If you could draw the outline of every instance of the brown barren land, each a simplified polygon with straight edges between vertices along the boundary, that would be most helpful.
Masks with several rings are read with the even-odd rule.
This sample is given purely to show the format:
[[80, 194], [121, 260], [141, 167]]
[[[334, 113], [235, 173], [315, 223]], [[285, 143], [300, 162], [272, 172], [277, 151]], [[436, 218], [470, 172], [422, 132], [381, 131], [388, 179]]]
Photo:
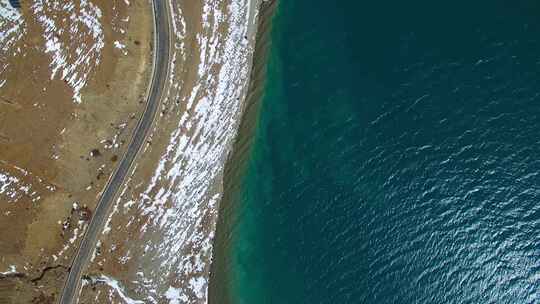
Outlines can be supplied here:
[[[36, 12], [35, 1], [22, 2], [22, 15], [25, 31], [12, 48], [21, 48], [16, 56], [1, 53], [7, 65], [1, 76], [7, 81], [0, 88], [0, 190], [0, 227], [0, 303], [54, 303], [64, 281], [67, 269], [99, 195], [122, 154], [144, 106], [147, 87], [150, 78], [152, 55], [152, 11], [149, 1], [113, 1], [109, 0], [73, 1], [73, 11], [53, 12], [56, 1], [50, 1], [44, 12]], [[69, 31], [78, 25], [69, 16], [84, 9], [82, 2], [90, 2], [100, 10], [99, 18], [104, 44], [94, 59], [96, 65], [87, 64], [87, 84], [81, 89], [80, 103], [74, 100], [74, 91], [60, 70], [51, 80], [51, 72], [54, 53], [45, 51], [48, 40], [57, 39], [69, 58], [87, 58], [77, 52], [78, 46], [87, 45], [90, 51], [95, 43], [92, 36], [72, 38]], [[44, 14], [56, 22], [56, 28], [47, 33], [38, 19]]]

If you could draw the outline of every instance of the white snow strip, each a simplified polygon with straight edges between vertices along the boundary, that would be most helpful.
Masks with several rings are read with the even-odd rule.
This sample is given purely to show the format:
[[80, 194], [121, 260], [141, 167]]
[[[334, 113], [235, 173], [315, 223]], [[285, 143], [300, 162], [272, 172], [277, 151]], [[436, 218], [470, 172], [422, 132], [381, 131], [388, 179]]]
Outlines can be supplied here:
[[[136, 300], [131, 298], [126, 295], [124, 289], [117, 280], [114, 279], [110, 277], [103, 275], [102, 275], [96, 279], [96, 282], [104, 283], [105, 284], [112, 288], [118, 295], [126, 304], [142, 304], [146, 303], [144, 301]], [[110, 298], [111, 302], [112, 304], [112, 298]]]
[[14, 265], [10, 265], [8, 270], [4, 272], [0, 272], [0, 275], [7, 276], [5, 275], [10, 275], [16, 273], [17, 273], [16, 266]]

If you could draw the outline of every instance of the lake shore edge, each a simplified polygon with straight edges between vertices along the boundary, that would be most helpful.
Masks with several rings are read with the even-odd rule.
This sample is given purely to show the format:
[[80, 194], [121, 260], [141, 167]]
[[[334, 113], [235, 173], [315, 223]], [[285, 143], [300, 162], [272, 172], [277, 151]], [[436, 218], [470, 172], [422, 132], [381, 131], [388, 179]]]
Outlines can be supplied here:
[[278, 4], [278, 0], [259, 1], [254, 9], [258, 9], [258, 17], [255, 35], [255, 49], [253, 54], [251, 70], [247, 87], [247, 93], [243, 102], [240, 122], [237, 131], [237, 135], [233, 142], [230, 154], [225, 163], [223, 178], [223, 191], [219, 209], [213, 248], [213, 255], [208, 293], [208, 303], [224, 304], [232, 303], [233, 297], [229, 287], [231, 264], [229, 253], [231, 244], [230, 233], [237, 219], [237, 208], [235, 204], [241, 189], [243, 175], [250, 159], [250, 154], [258, 120], [265, 87], [268, 58], [271, 47], [272, 20]]

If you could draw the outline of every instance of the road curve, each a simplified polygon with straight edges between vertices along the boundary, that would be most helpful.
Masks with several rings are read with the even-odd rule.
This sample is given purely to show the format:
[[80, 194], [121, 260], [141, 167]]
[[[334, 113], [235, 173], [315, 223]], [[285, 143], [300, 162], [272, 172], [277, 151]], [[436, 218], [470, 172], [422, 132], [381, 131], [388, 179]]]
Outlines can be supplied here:
[[60, 297], [59, 304], [65, 304], [76, 303], [83, 269], [92, 254], [96, 244], [98, 236], [102, 229], [118, 191], [130, 169], [135, 158], [145, 141], [155, 116], [165, 86], [168, 73], [170, 42], [170, 23], [166, 0], [153, 0], [154, 30], [154, 49], [152, 77], [145, 110], [137, 125], [127, 149], [119, 165], [108, 182], [99, 200], [87, 230], [82, 239], [76, 255], [72, 262], [69, 273]]

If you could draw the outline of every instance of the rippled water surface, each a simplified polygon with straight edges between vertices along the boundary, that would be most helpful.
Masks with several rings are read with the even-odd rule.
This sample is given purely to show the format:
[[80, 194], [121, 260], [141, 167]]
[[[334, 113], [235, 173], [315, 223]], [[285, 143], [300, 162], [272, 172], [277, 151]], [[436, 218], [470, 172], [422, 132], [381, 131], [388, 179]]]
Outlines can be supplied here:
[[236, 303], [540, 303], [540, 4], [536, 1], [342, 1], [338, 5], [325, 1], [283, 0], [274, 21], [273, 44], [264, 101], [250, 159], [235, 206], [238, 218], [231, 223], [226, 234], [231, 238], [229, 285]]

